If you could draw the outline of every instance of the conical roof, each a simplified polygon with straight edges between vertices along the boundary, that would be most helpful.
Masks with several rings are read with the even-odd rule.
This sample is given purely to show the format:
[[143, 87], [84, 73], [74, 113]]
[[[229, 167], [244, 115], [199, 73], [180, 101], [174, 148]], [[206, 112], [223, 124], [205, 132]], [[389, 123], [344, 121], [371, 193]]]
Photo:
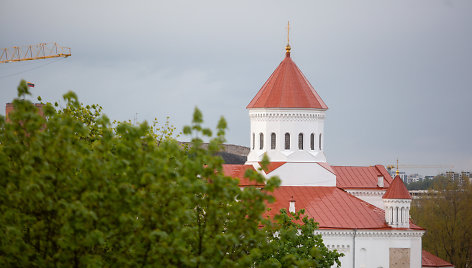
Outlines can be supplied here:
[[390, 185], [390, 186], [382, 198], [385, 199], [411, 199], [411, 197], [408, 191], [401, 178], [397, 175], [394, 179]]
[[287, 52], [285, 58], [272, 74], [246, 108], [310, 108], [326, 110], [328, 108], [321, 98], [300, 70], [292, 60], [290, 56], [290, 52]]

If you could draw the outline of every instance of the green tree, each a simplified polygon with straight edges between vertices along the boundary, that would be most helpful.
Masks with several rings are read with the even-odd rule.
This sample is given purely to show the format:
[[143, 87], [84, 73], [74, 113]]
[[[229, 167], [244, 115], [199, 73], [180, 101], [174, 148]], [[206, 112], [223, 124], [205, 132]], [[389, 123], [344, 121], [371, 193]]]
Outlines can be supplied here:
[[317, 228], [318, 224], [313, 219], [303, 215], [305, 212], [303, 208], [295, 213], [289, 213], [283, 208], [266, 227], [265, 225], [265, 231], [267, 232], [268, 242], [261, 252], [261, 255], [257, 262], [263, 266], [280, 267], [332, 267], [334, 264], [341, 265], [339, 258], [344, 255], [335, 251], [330, 251], [323, 243], [321, 235], [315, 235], [314, 232]]
[[408, 190], [426, 190], [431, 188], [433, 184], [433, 179], [423, 179], [423, 180], [415, 182], [412, 182], [406, 185]]
[[472, 186], [468, 180], [464, 180], [462, 184], [458, 182], [442, 176], [436, 176], [433, 185], [428, 194], [417, 200], [414, 200], [411, 209], [411, 215], [415, 223], [423, 227], [427, 230], [423, 238], [423, 248], [452, 263], [457, 267], [470, 267], [472, 263]]
[[[224, 141], [226, 123], [223, 118], [219, 121], [214, 138], [211, 130], [203, 127], [202, 113], [196, 108], [191, 126], [184, 127], [184, 133], [192, 136], [192, 146], [184, 150], [174, 139], [164, 138], [158, 144], [154, 131], [145, 123], [135, 126], [121, 122], [114, 128], [107, 117], [101, 114], [100, 108], [81, 105], [74, 93], [65, 93], [66, 109], [59, 110], [48, 102], [43, 107], [44, 116], [39, 115], [36, 106], [21, 97], [30, 92], [23, 81], [18, 88], [18, 99], [13, 100], [14, 110], [9, 116], [9, 122], [0, 116], [0, 267], [35, 267], [54, 266], [127, 267], [131, 266], [210, 267], [220, 266], [241, 267], [264, 265], [262, 256], [271, 256], [267, 249], [273, 240], [273, 230], [261, 229], [260, 225], [271, 226], [272, 222], [262, 217], [266, 209], [265, 202], [273, 202], [270, 192], [280, 183], [277, 178], [264, 179], [258, 172], [248, 170], [247, 177], [266, 184], [264, 191], [251, 187], [240, 189], [237, 180], [223, 175], [221, 157], [215, 156]], [[282, 264], [302, 263], [304, 257], [321, 259], [325, 253], [327, 263], [335, 263], [338, 255], [326, 250], [315, 239], [317, 250], [310, 246], [315, 255], [286, 253], [294, 260], [290, 263], [281, 255]], [[311, 220], [296, 226], [302, 230], [315, 226]], [[202, 137], [210, 137], [208, 149], [202, 149]], [[309, 242], [295, 242], [295, 245], [309, 245]]]

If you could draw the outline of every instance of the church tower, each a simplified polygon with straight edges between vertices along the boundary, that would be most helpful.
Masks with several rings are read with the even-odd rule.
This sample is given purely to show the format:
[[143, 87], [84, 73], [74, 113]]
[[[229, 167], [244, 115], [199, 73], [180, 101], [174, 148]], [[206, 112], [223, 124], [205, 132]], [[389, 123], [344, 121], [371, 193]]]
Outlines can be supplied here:
[[265, 83], [247, 107], [249, 111], [251, 126], [251, 150], [248, 156], [248, 162], [255, 162], [260, 161], [266, 152], [271, 161], [296, 162], [327, 162], [324, 153], [324, 127], [325, 111], [329, 109], [291, 58], [290, 52], [291, 48], [287, 45], [285, 58]]
[[291, 164], [292, 174], [280, 175], [283, 185], [336, 186], [336, 179], [332, 169], [326, 162], [326, 157], [324, 153], [324, 127], [325, 113], [328, 108], [324, 102], [291, 58], [291, 47], [287, 43], [285, 57], [246, 108], [249, 112], [250, 122], [250, 151], [248, 155], [246, 164], [255, 164], [261, 161], [265, 153], [271, 161], [287, 167]]

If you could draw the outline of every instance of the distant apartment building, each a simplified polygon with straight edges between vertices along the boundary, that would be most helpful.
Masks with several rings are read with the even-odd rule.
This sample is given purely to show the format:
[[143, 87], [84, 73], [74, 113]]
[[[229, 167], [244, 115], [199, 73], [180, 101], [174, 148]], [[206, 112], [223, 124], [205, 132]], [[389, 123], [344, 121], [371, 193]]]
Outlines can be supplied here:
[[[398, 175], [406, 185], [408, 183], [407, 178], [408, 180], [408, 175], [404, 172], [399, 170]], [[396, 170], [392, 169], [391, 169], [387, 171], [390, 173], [388, 174], [393, 177], [397, 176]]]
[[469, 180], [469, 182], [472, 182], [471, 177], [471, 172], [469, 171], [453, 172], [455, 171], [448, 171], [444, 174], [440, 174], [452, 180], [457, 181], [461, 184], [463, 184], [465, 180]]
[[415, 173], [417, 174], [411, 174], [407, 176], [407, 182], [408, 184], [414, 182], [422, 181], [423, 180], [423, 176], [419, 174]]
[[461, 177], [463, 178], [467, 177], [467, 178], [471, 179], [471, 172], [469, 171], [462, 171], [461, 173]]

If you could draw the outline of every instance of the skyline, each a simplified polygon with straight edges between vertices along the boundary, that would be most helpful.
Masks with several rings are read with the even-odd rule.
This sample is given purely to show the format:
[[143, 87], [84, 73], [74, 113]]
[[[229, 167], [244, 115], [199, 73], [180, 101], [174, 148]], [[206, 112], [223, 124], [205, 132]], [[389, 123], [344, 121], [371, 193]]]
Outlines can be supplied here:
[[[325, 152], [329, 163], [333, 165], [356, 165], [395, 164], [397, 157], [401, 164], [432, 165], [455, 165], [454, 171], [472, 170], [471, 116], [472, 112], [472, 51], [472, 3], [468, 1], [397, 1], [393, 3], [370, 1], [342, 1], [334, 3], [298, 1], [290, 5], [282, 1], [243, 1], [222, 3], [218, 1], [185, 2], [143, 1], [131, 4], [123, 1], [64, 3], [60, 1], [7, 1], [0, 3], [0, 24], [10, 26], [1, 28], [0, 48], [54, 41], [62, 46], [71, 47], [72, 56], [68, 58], [4, 64], [0, 64], [1, 114], [5, 113], [4, 105], [16, 96], [16, 87], [22, 78], [37, 85], [32, 90], [35, 97], [39, 95], [46, 101], [59, 101], [68, 90], [74, 90], [82, 103], [102, 105], [105, 113], [112, 119], [123, 120], [134, 119], [151, 121], [156, 116], [162, 123], [168, 115], [178, 130], [190, 122], [193, 109], [197, 105], [202, 111], [206, 125], [214, 127], [221, 114], [227, 119], [229, 128], [227, 135], [228, 143], [249, 146], [249, 117], [245, 108], [284, 57], [287, 19], [291, 23], [290, 36], [292, 58], [327, 105]], [[405, 172], [434, 175], [447, 169], [428, 169]], [[22, 18], [18, 18], [17, 10], [21, 10]]]

